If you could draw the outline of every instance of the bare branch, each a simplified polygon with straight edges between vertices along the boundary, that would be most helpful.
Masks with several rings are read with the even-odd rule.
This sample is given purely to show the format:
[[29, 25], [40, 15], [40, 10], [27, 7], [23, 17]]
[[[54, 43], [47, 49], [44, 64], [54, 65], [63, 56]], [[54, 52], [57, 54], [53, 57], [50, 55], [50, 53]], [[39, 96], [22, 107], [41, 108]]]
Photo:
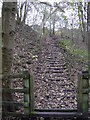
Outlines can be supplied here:
[[44, 4], [51, 7], [52, 5], [50, 3], [46, 2], [40, 2], [40, 4]]
[[57, 2], [54, 6], [55, 7], [57, 7], [61, 12], [65, 12], [59, 5]]

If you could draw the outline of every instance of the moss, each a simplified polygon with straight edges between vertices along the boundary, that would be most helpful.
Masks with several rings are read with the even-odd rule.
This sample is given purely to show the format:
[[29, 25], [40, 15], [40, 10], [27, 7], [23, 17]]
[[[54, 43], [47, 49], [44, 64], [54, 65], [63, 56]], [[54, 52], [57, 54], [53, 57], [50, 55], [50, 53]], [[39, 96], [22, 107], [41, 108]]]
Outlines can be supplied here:
[[36, 114], [35, 110], [34, 112], [33, 110], [30, 114], [31, 116]]

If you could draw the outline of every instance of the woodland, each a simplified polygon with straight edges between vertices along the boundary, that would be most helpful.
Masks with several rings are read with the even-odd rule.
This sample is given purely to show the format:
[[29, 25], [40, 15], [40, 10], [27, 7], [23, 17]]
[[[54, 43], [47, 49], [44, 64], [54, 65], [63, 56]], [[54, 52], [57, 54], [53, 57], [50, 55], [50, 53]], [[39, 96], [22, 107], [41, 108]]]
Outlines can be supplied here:
[[[31, 110], [30, 108], [41, 109], [77, 109], [78, 103], [77, 95], [80, 87], [78, 85], [79, 78], [78, 75], [83, 73], [81, 71], [89, 71], [90, 75], [90, 2], [81, 2], [83, 1], [77, 2], [71, 0], [71, 2], [65, 2], [61, 1], [52, 3], [52, 2], [41, 1], [37, 0], [33, 2], [27, 0], [21, 1], [17, 1], [13, 2], [0, 2], [2, 9], [0, 21], [0, 26], [2, 29], [0, 33], [2, 37], [0, 43], [0, 73], [2, 74], [2, 83], [0, 89], [0, 91], [2, 86], [2, 97], [0, 101], [2, 100], [2, 110], [0, 110], [2, 115], [2, 120], [25, 120], [20, 114], [28, 114], [28, 109]], [[14, 74], [19, 74], [23, 73], [26, 77], [25, 71], [27, 71], [30, 76], [29, 83], [23, 82], [22, 78], [14, 77], [10, 79], [8, 75]], [[25, 85], [31, 87], [29, 90], [29, 94], [31, 97], [29, 102], [31, 102], [29, 108], [25, 107], [25, 99], [29, 99], [25, 93], [25, 92], [16, 92], [21, 89], [24, 91]], [[26, 119], [29, 120], [63, 120], [66, 118], [57, 118], [57, 116], [53, 117], [54, 116], [48, 117], [34, 117], [32, 118], [28, 116]], [[88, 113], [90, 117], [90, 89], [89, 89], [88, 98]], [[87, 83], [85, 83], [88, 89], [90, 86], [90, 79], [87, 86]], [[14, 114], [7, 115], [9, 112]], [[71, 120], [70, 118], [66, 120]], [[5, 78], [3, 78], [4, 74]], [[30, 89], [33, 88], [33, 90]]]

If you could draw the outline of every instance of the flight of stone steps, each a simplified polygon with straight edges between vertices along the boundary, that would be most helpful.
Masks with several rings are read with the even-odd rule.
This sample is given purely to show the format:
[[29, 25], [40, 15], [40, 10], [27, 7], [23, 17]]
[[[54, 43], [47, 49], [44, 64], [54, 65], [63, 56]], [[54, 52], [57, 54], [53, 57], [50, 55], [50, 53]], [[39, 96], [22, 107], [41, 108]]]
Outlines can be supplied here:
[[77, 93], [76, 88], [74, 84], [70, 79], [70, 76], [67, 67], [67, 63], [63, 55], [60, 51], [60, 49], [56, 41], [51, 38], [47, 38], [44, 42], [43, 40], [42, 50], [37, 63], [37, 68], [35, 74], [35, 83], [34, 88], [35, 104], [35, 108], [76, 108], [77, 106], [77, 97], [76, 99]]

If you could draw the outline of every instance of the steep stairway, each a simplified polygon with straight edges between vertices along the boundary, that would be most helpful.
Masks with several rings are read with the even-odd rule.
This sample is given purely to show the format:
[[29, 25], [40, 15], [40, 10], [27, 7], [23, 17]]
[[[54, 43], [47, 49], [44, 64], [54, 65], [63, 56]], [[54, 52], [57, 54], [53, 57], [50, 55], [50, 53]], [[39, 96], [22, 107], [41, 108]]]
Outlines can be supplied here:
[[76, 97], [77, 93], [76, 88], [74, 84], [70, 79], [70, 76], [67, 67], [67, 63], [63, 55], [60, 51], [60, 49], [58, 45], [57, 41], [51, 38], [48, 38], [44, 41], [43, 42], [42, 49], [40, 53], [37, 65], [37, 68], [35, 74], [35, 83], [34, 88], [35, 104], [35, 108], [76, 108], [77, 106], [77, 99]]

